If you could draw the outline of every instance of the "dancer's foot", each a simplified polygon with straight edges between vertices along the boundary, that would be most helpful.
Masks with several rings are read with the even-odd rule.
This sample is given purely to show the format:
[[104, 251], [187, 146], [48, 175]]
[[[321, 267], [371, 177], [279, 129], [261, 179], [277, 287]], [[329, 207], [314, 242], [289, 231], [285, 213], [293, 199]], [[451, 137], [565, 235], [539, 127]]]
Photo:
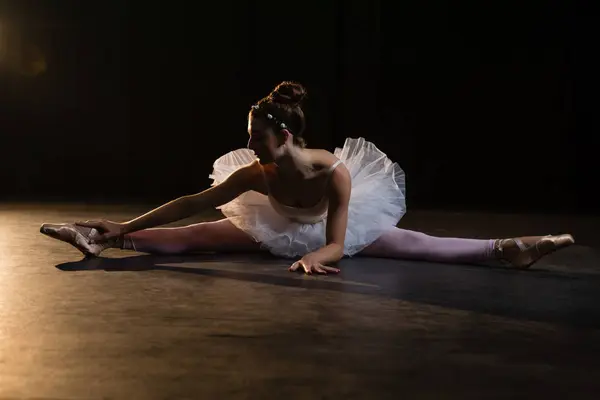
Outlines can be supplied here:
[[66, 242], [72, 245], [87, 256], [97, 256], [103, 251], [108, 248], [117, 247], [117, 240], [114, 240], [99, 244], [90, 244], [89, 239], [98, 233], [96, 229], [65, 223], [67, 224], [43, 224], [40, 229], [41, 233], [53, 238]]
[[549, 254], [555, 251], [569, 246], [574, 243], [573, 237], [569, 234], [557, 235], [539, 236], [502, 239], [495, 240], [494, 251], [497, 258], [509, 264], [514, 267], [523, 269], [528, 268], [544, 256]]

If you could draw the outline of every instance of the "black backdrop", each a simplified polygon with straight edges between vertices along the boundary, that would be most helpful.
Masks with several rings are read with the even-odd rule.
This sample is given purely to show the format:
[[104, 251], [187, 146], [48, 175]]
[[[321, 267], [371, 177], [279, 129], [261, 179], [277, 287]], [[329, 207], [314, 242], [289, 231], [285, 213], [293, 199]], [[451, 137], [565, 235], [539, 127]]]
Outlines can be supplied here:
[[597, 66], [591, 13], [571, 2], [359, 1], [317, 1], [296, 2], [252, 1], [204, 3], [153, 1], [49, 1], [5, 1], [0, 17], [18, 24], [24, 38], [35, 42], [46, 55], [48, 70], [38, 77], [22, 77], [4, 71], [0, 78], [1, 196], [6, 199], [97, 201], [162, 201], [208, 188], [212, 162], [221, 154], [246, 144], [246, 118], [248, 107], [281, 80], [298, 80], [308, 87], [309, 146], [341, 147], [346, 136], [365, 136], [406, 169], [409, 207], [575, 212], [597, 212], [600, 197], [594, 189], [599, 169], [596, 155], [598, 126], [596, 120]]

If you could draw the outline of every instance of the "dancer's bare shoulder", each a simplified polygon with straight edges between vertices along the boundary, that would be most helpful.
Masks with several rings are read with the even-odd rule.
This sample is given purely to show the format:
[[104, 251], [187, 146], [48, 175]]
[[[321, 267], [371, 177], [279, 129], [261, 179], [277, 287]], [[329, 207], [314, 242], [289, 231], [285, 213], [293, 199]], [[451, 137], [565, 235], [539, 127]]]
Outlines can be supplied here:
[[335, 155], [328, 151], [323, 149], [306, 149], [310, 157], [310, 160], [313, 166], [317, 170], [327, 170], [339, 159]]
[[342, 192], [346, 192], [349, 187], [351, 187], [351, 179], [350, 174], [346, 167], [342, 164], [337, 166], [334, 170], [330, 172], [330, 168], [340, 159], [330, 152], [323, 149], [316, 149], [312, 151], [312, 159], [313, 165], [316, 170], [319, 170], [322, 175], [327, 175], [327, 182], [331, 183], [331, 187]]
[[235, 197], [247, 191], [256, 191], [264, 194], [268, 193], [260, 161], [256, 160], [248, 164], [237, 169], [222, 182], [212, 189], [220, 195], [222, 195], [226, 198]]
[[245, 191], [256, 191], [263, 194], [268, 194], [268, 189], [264, 177], [263, 167], [258, 160], [254, 160], [253, 162], [237, 170], [232, 176], [236, 173], [235, 182], [239, 187]]

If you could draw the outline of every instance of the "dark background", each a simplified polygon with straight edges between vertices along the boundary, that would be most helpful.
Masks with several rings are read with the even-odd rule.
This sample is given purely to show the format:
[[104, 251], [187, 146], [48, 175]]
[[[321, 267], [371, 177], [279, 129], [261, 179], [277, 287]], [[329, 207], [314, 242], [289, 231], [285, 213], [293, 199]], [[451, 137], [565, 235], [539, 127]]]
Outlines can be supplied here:
[[354, 1], [275, 2], [271, 1], [211, 2], [123, 1], [47, 1], [1, 2], [0, 17], [18, 26], [23, 37], [39, 46], [49, 64], [46, 73], [32, 78], [4, 71], [0, 77], [0, 194], [5, 200], [130, 201], [160, 202], [207, 188], [213, 160], [226, 152], [246, 145], [246, 115], [251, 104], [268, 93], [281, 80], [298, 80], [308, 88], [309, 145], [334, 150], [348, 136], [363, 136], [375, 143], [407, 171], [408, 208], [473, 209], [568, 213], [597, 213], [600, 200], [596, 187], [598, 173], [596, 97], [598, 92], [595, 32], [592, 13], [576, 2]]

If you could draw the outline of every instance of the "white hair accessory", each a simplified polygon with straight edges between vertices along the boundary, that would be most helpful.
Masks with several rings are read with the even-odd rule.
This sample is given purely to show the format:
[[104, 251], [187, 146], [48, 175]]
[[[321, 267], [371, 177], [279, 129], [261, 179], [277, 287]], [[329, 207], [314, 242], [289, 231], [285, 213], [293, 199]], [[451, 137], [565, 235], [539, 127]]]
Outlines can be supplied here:
[[[287, 127], [288, 126], [284, 123], [280, 121], [271, 114], [269, 113], [266, 114], [267, 119], [274, 121], [281, 129], [286, 129]], [[252, 109], [256, 110], [260, 110], [260, 108], [258, 105], [254, 105], [253, 104]]]

